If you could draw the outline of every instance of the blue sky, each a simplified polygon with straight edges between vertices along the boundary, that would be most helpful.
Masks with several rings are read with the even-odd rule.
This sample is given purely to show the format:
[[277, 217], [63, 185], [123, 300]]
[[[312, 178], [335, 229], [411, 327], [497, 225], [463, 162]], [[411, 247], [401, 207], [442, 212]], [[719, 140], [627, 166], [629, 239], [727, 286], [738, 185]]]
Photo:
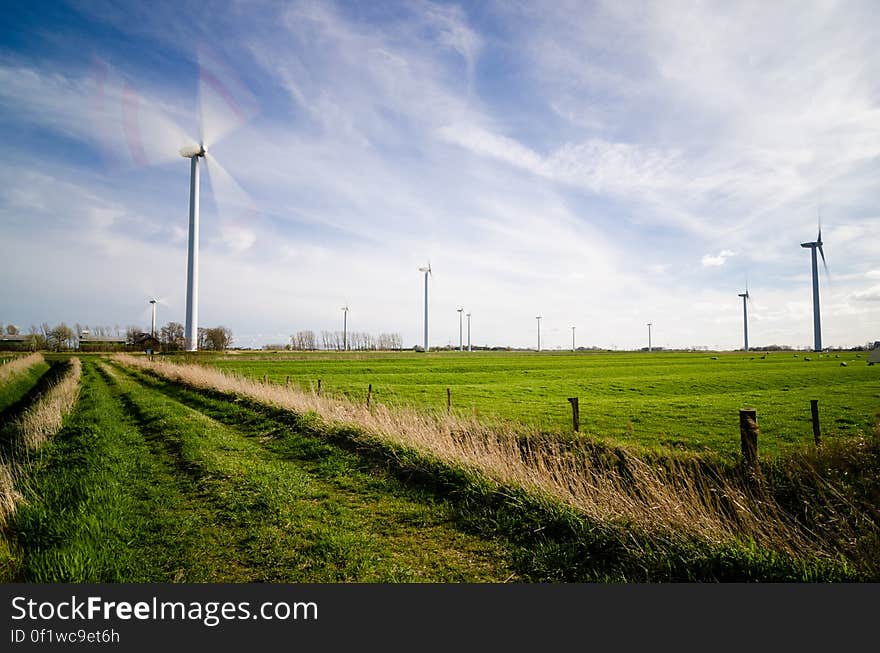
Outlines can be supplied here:
[[569, 347], [574, 324], [578, 345], [629, 348], [646, 346], [649, 321], [655, 346], [730, 348], [742, 346], [741, 292], [749, 282], [751, 344], [812, 344], [809, 252], [798, 244], [815, 238], [819, 212], [831, 278], [821, 278], [823, 339], [827, 346], [857, 345], [880, 338], [880, 8], [876, 2], [816, 3], [426, 2], [368, 3], [301, 2], [39, 3], [7, 7], [0, 19], [0, 251], [5, 279], [0, 290], [0, 321], [26, 327], [42, 322], [148, 326], [150, 297], [160, 297], [159, 322], [184, 320], [189, 163], [176, 152], [199, 138], [201, 103], [208, 149], [223, 168], [202, 181], [200, 323], [230, 326], [242, 347], [281, 342], [298, 329], [340, 329], [345, 304], [351, 330], [401, 333], [407, 346], [421, 342], [423, 287], [419, 267], [431, 261], [431, 345], [458, 344], [458, 306], [471, 312], [474, 344], [534, 346], [539, 314], [544, 348]]

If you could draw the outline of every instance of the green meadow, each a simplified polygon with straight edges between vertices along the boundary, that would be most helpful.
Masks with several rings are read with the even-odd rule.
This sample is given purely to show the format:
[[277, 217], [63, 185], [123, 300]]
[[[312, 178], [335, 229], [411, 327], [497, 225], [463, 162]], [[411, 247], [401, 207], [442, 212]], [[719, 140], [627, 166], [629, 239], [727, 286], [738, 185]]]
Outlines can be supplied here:
[[739, 409], [755, 408], [761, 432], [760, 453], [771, 456], [813, 441], [809, 400], [818, 398], [823, 438], [843, 438], [872, 432], [880, 415], [880, 366], [868, 366], [863, 352], [816, 355], [802, 352], [742, 353], [491, 352], [381, 353], [237, 353], [199, 359], [225, 371], [278, 384], [292, 383], [303, 389], [317, 389], [319, 379], [322, 392], [365, 401], [369, 385], [373, 386], [370, 400], [434, 411], [446, 411], [448, 387], [453, 412], [490, 421], [501, 420], [511, 428], [563, 434], [572, 432], [570, 397], [579, 397], [581, 434], [616, 443], [732, 455], [739, 452]]

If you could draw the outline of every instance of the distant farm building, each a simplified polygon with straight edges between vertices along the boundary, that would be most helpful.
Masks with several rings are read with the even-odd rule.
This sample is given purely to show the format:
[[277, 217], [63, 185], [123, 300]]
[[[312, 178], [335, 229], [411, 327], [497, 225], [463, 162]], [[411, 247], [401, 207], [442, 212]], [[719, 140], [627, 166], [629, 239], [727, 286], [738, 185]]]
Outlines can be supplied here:
[[83, 331], [79, 337], [79, 350], [85, 352], [123, 351], [128, 349], [128, 344], [126, 338], [93, 335], [87, 331]]
[[0, 350], [7, 351], [20, 351], [32, 349], [32, 336], [18, 334], [14, 335], [4, 334], [0, 334]]

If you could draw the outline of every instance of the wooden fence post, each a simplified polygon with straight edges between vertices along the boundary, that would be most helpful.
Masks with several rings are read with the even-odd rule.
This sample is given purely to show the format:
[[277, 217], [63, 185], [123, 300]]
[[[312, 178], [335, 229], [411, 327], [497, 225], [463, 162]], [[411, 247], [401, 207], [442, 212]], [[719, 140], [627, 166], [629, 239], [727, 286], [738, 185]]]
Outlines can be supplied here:
[[573, 428], [575, 432], [579, 432], [579, 401], [577, 397], [571, 397], [567, 399], [570, 403], [572, 408]]
[[447, 414], [450, 414], [451, 410], [451, 389], [447, 387], [446, 389], [447, 397]]
[[288, 387], [290, 386], [290, 377], [291, 376], [287, 375], [285, 381], [285, 386]]
[[759, 429], [757, 423], [756, 410], [739, 410], [740, 418], [741, 448], [744, 463], [753, 471], [757, 471], [757, 454]]
[[263, 384], [267, 384], [268, 382], [268, 378], [267, 374], [264, 374], [263, 377]]
[[367, 395], [366, 404], [369, 409], [371, 401], [372, 386], [370, 383], [368, 386], [368, 391]]
[[819, 418], [818, 401], [817, 399], [810, 400], [811, 408], [811, 412], [812, 426], [815, 444], [819, 446], [821, 442], [820, 425]]
[[321, 391], [321, 387], [322, 383], [321, 379], [318, 379], [317, 382], [317, 395], [319, 395], [320, 397]]

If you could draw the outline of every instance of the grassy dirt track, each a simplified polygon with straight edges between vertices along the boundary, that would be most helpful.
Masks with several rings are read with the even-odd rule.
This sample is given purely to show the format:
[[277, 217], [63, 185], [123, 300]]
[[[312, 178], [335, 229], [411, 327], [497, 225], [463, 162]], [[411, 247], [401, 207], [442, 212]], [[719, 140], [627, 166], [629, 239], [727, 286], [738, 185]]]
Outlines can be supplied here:
[[81, 400], [64, 428], [44, 449], [9, 533], [18, 546], [4, 566], [6, 580], [47, 581], [205, 582], [500, 581], [516, 579], [503, 546], [493, 539], [473, 535], [455, 527], [450, 506], [427, 491], [406, 486], [395, 477], [355, 455], [314, 438], [292, 437], [289, 428], [233, 403], [213, 400], [94, 361], [84, 361]]

